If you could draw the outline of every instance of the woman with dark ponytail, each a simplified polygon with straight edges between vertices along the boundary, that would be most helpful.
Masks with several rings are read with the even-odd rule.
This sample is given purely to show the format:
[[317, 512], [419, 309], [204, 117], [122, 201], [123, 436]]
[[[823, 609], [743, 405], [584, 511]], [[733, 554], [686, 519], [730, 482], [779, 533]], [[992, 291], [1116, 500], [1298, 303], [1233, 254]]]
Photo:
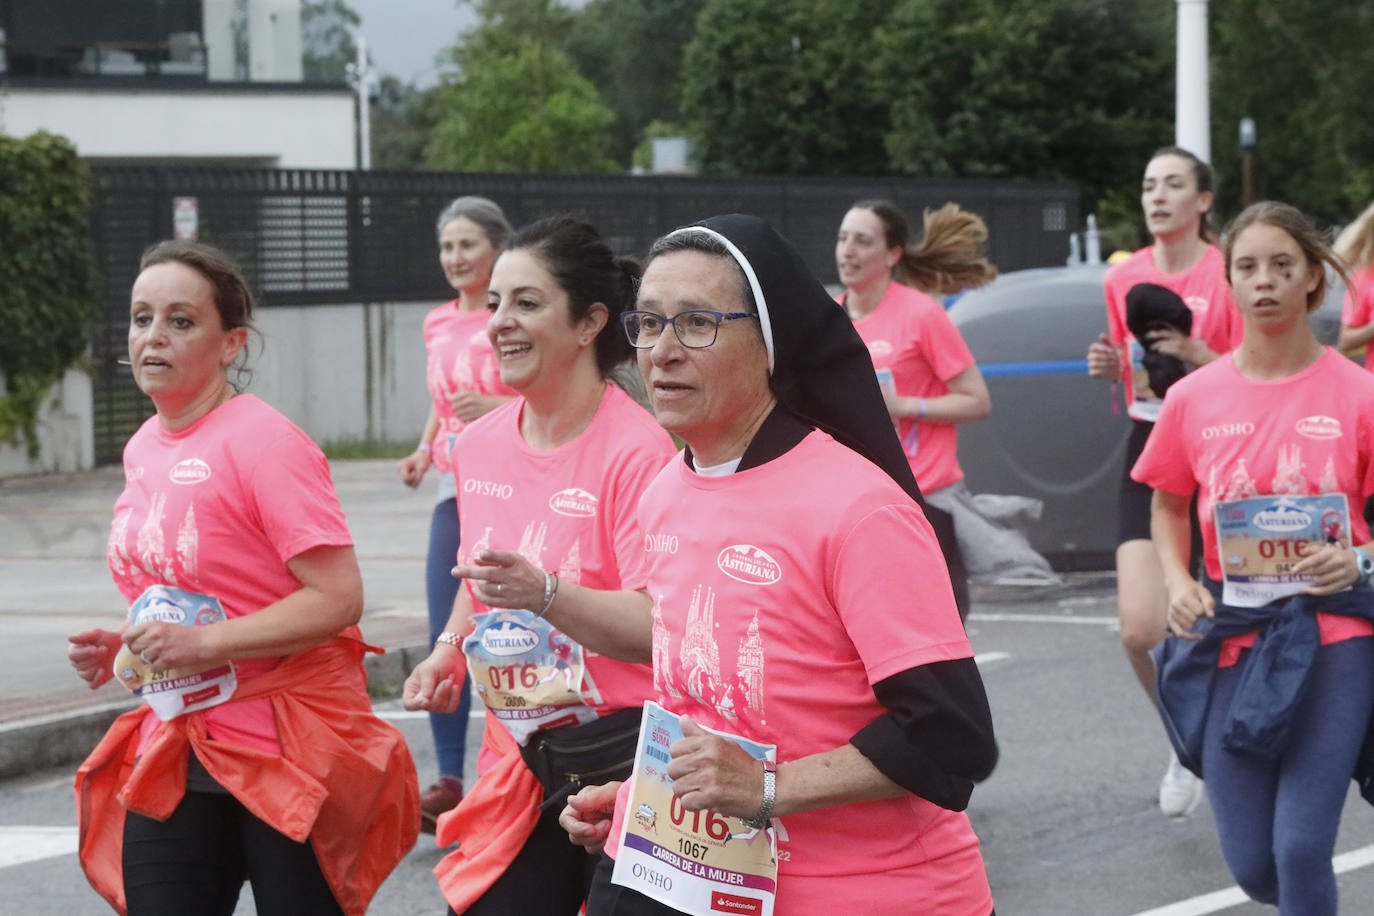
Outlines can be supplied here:
[[939, 302], [930, 296], [983, 286], [996, 277], [996, 270], [982, 251], [988, 233], [982, 219], [952, 203], [924, 214], [922, 239], [912, 243], [906, 217], [887, 200], [860, 200], [848, 210], [838, 231], [835, 254], [837, 270], [846, 290], [839, 299], [869, 349], [888, 410], [923, 495], [950, 569], [962, 617], [967, 614], [967, 587], [964, 563], [953, 528], [963, 528], [958, 541], [978, 537], [981, 519], [964, 512], [973, 502], [960, 491], [964, 475], [957, 461], [957, 425], [986, 418], [992, 408], [988, 389], [963, 339]]
[[[1150, 531], [1151, 490], [1128, 475], [1144, 448], [1160, 412], [1166, 380], [1215, 360], [1240, 342], [1241, 325], [1210, 219], [1213, 202], [1213, 170], [1191, 152], [1171, 145], [1157, 150], [1146, 165], [1141, 186], [1141, 206], [1153, 243], [1107, 270], [1104, 281], [1109, 331], [1089, 346], [1089, 375], [1125, 384], [1127, 411], [1132, 421], [1119, 490], [1117, 545], [1115, 558], [1121, 641], [1135, 674], [1147, 695], [1154, 696], [1154, 668], [1148, 652], [1165, 637], [1168, 597]], [[1178, 818], [1191, 812], [1204, 795], [1201, 783], [1172, 756], [1159, 788], [1159, 806], [1165, 815]], [[1133, 312], [1145, 317], [1150, 329], [1142, 340], [1131, 331]], [[1147, 367], [1157, 360], [1175, 367], [1168, 376]]]
[[[654, 694], [648, 646], [649, 599], [645, 594], [645, 540], [634, 515], [641, 493], [676, 451], [671, 439], [647, 411], [609, 381], [632, 353], [619, 316], [632, 306], [640, 270], [636, 261], [616, 257], [591, 225], [566, 217], [552, 217], [516, 231], [491, 271], [488, 332], [503, 382], [520, 396], [463, 428], [452, 449], [462, 535], [454, 574], [465, 580], [452, 615], [431, 656], [417, 667], [404, 686], [406, 708], [448, 712], [456, 707], [467, 671], [489, 709], [485, 756], [498, 755], [455, 811], [438, 820], [439, 845], [462, 844], [436, 868], [442, 893], [455, 914], [576, 913], [585, 895], [596, 860], [570, 842], [556, 820], [578, 779], [624, 779], [632, 766], [642, 701]], [[644, 620], [642, 631], [623, 644], [598, 640], [602, 603], [629, 604]], [[582, 651], [582, 641], [597, 645], [600, 654]]]

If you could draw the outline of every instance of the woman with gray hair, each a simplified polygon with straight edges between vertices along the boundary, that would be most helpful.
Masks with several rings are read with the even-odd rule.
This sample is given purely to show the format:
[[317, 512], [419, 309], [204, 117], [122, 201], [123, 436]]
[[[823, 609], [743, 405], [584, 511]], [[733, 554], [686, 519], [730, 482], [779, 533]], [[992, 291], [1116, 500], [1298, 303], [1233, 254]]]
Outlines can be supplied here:
[[[427, 356], [426, 380], [433, 403], [416, 451], [399, 462], [400, 477], [407, 486], [417, 487], [432, 463], [440, 473], [438, 492], [432, 517], [426, 565], [426, 588], [431, 646], [438, 637], [451, 613], [459, 584], [450, 574], [460, 540], [455, 481], [449, 452], [461, 428], [510, 399], [514, 392], [503, 384], [486, 331], [488, 287], [493, 263], [512, 230], [499, 206], [484, 197], [464, 196], [451, 201], [437, 218], [440, 265], [458, 296], [427, 314], [423, 327]], [[456, 806], [462, 797], [466, 731], [470, 702], [465, 684], [458, 709], [451, 714], [429, 713], [438, 764], [438, 780], [422, 795], [422, 830], [433, 833], [438, 816]]]
[[[976, 837], [964, 813], [975, 783], [990, 774], [998, 755], [986, 695], [959, 619], [947, 570], [862, 340], [788, 243], [756, 217], [729, 214], [672, 232], [652, 248], [635, 309], [621, 317], [660, 423], [688, 445], [647, 487], [637, 510], [645, 541], [655, 704], [648, 704], [631, 781], [588, 787], [570, 798], [560, 820], [575, 844], [605, 850], [587, 899], [588, 916], [728, 912], [897, 914], [922, 911], [987, 916], [994, 907]], [[626, 605], [622, 620], [626, 633], [642, 625], [637, 608]], [[554, 608], [571, 631], [573, 608]], [[608, 602], [598, 622], [611, 628]]]

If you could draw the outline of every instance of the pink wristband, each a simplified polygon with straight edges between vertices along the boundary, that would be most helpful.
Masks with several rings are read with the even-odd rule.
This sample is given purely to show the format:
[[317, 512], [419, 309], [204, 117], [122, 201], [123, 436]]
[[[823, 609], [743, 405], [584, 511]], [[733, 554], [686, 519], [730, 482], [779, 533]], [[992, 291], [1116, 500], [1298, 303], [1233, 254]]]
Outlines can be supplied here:
[[430, 443], [426, 442], [423, 442], [416, 446], [416, 450], [428, 454], [432, 452], [432, 447]]

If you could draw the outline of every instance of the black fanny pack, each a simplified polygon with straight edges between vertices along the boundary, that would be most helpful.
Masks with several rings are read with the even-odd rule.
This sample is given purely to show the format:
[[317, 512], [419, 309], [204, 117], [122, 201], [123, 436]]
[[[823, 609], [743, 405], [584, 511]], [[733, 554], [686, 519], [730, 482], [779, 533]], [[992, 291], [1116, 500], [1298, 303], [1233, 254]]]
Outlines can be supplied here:
[[628, 779], [632, 771], [642, 712], [639, 708], [627, 708], [582, 724], [535, 733], [520, 750], [526, 765], [544, 788], [545, 799], [539, 806], [541, 812], [560, 804], [583, 786]]

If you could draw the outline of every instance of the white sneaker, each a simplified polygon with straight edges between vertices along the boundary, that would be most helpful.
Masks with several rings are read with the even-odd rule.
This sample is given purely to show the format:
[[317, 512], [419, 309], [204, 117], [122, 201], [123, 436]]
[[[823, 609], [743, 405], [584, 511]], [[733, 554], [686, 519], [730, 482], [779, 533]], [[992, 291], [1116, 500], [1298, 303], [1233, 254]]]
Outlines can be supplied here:
[[1159, 787], [1158, 799], [1161, 812], [1168, 817], [1175, 818], [1185, 817], [1193, 812], [1200, 802], [1204, 793], [1203, 781], [1188, 770], [1181, 764], [1176, 755], [1171, 753], [1169, 765]]

